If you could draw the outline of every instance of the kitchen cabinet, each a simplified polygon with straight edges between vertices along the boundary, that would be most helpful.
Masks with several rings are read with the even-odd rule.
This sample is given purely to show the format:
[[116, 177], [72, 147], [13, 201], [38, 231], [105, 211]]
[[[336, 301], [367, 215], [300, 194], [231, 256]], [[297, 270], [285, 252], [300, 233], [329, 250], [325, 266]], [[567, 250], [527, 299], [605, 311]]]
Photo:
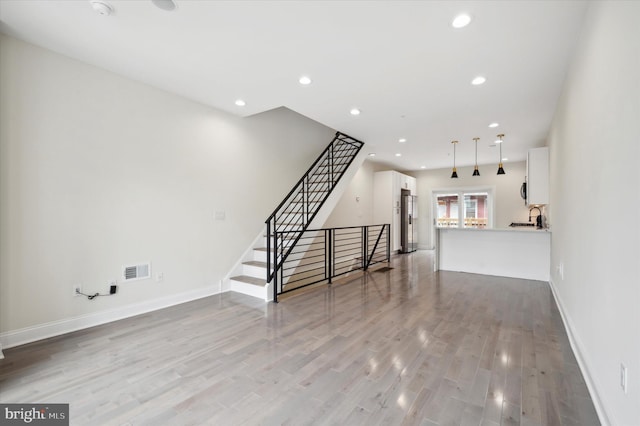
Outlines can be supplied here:
[[400, 235], [401, 217], [401, 190], [404, 189], [411, 191], [411, 195], [417, 195], [417, 182], [416, 178], [394, 171], [383, 171], [374, 173], [373, 218], [375, 224], [382, 224], [389, 223], [391, 234], [391, 250], [395, 252], [399, 251], [401, 247]]
[[551, 233], [545, 230], [539, 230], [519, 228], [509, 229], [444, 228], [437, 228], [436, 268], [442, 270], [527, 279], [532, 280], [549, 281], [550, 273], [550, 261]]
[[529, 206], [538, 205], [545, 205], [549, 203], [549, 147], [538, 148], [530, 149], [527, 156], [527, 170], [526, 174], [527, 190], [527, 203]]

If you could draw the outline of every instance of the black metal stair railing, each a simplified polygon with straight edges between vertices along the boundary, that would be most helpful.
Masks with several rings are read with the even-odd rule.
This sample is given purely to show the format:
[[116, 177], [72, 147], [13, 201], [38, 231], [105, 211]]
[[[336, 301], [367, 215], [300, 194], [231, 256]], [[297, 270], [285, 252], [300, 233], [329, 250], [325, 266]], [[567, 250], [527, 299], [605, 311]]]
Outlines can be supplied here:
[[[282, 234], [282, 239], [293, 239], [297, 237], [297, 244], [290, 250], [289, 254], [275, 272], [274, 282], [273, 293], [273, 300], [277, 303], [278, 295], [323, 282], [331, 283], [334, 278], [358, 270], [366, 270], [371, 266], [378, 263], [390, 261], [390, 225], [386, 224], [365, 226], [317, 229], [309, 229], [302, 231], [283, 231], [276, 234]], [[276, 257], [280, 258], [287, 247], [277, 247]], [[279, 235], [277, 241], [281, 239]]]
[[361, 149], [364, 143], [338, 131], [333, 140], [320, 155], [265, 222], [267, 230], [267, 282], [271, 281], [276, 276], [275, 272], [279, 269], [301, 236], [301, 232], [306, 230], [336, 185], [340, 180]]

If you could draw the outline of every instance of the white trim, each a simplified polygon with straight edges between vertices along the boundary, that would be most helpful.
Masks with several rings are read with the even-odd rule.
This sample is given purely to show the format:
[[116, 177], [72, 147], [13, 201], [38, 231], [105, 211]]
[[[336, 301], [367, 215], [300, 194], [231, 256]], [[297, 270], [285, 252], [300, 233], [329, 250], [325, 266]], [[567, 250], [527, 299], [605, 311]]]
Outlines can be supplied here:
[[9, 348], [56, 336], [142, 314], [199, 299], [220, 293], [217, 285], [197, 289], [148, 301], [133, 304], [112, 310], [93, 313], [42, 324], [8, 332], [0, 333], [0, 348]]
[[[246, 261], [252, 260], [253, 249], [262, 245], [267, 245], [265, 244], [259, 244], [265, 240], [266, 226], [261, 229], [260, 232], [248, 247], [243, 253], [237, 260], [229, 271], [224, 277], [221, 282], [221, 292], [227, 291], [231, 291], [231, 276], [242, 275], [242, 263]], [[267, 252], [267, 257], [269, 254]], [[265, 280], [266, 282], [266, 275]]]
[[238, 281], [230, 280], [231, 289], [229, 290], [231, 291], [247, 295], [258, 298], [266, 302], [268, 302], [267, 286], [265, 281], [265, 286], [262, 287]]
[[607, 414], [606, 407], [597, 390], [598, 386], [595, 380], [591, 375], [586, 355], [586, 351], [583, 351], [583, 346], [577, 334], [574, 334], [574, 329], [570, 317], [566, 312], [563, 304], [556, 289], [552, 279], [550, 278], [549, 285], [558, 308], [569, 339], [570, 345], [576, 357], [580, 370], [582, 373], [589, 391], [597, 413], [602, 426], [611, 426], [610, 418]]

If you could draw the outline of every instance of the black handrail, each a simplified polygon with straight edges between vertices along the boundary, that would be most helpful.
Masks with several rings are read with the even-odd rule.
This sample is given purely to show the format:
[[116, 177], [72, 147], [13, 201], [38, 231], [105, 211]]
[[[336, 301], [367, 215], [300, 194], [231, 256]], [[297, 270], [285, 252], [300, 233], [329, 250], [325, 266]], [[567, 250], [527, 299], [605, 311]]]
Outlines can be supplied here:
[[[336, 185], [340, 180], [365, 143], [337, 131], [333, 140], [317, 158], [312, 165], [276, 208], [266, 221], [267, 239], [267, 282], [277, 278], [276, 272], [281, 266], [301, 236], [300, 231], [306, 230]], [[285, 249], [284, 234], [291, 237]], [[283, 240], [278, 242], [278, 234]]]
[[[300, 180], [296, 183], [292, 189], [278, 206], [272, 213], [269, 217], [266, 222], [267, 222], [276, 215], [279, 210], [289, 199], [296, 189], [304, 180], [310, 173], [318, 163], [332, 147], [337, 140], [339, 140], [352, 145], [356, 145], [353, 142], [360, 144], [355, 146], [357, 146], [358, 152], [364, 143], [339, 132], [337, 132], [333, 140], [318, 157], [307, 171]], [[349, 140], [344, 139], [345, 137], [350, 139], [354, 142], [347, 141]], [[350, 164], [353, 159], [348, 163]]]

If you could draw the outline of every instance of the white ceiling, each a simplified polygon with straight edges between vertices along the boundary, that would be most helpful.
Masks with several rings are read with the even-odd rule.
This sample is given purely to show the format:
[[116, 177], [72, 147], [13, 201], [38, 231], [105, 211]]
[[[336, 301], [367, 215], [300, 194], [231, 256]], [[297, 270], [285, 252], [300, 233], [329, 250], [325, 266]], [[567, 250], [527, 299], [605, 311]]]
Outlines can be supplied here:
[[[125, 76], [244, 117], [283, 106], [366, 142], [365, 150], [377, 153], [375, 160], [390, 163], [401, 170], [452, 167], [452, 140], [458, 139], [457, 166], [474, 164], [473, 137], [479, 136], [478, 159], [480, 164], [496, 164], [500, 155], [493, 143], [498, 133], [505, 133], [502, 155], [512, 161], [525, 160], [526, 149], [544, 144], [588, 2], [581, 1], [230, 1], [176, 0], [178, 7], [173, 13], [159, 9], [149, 0], [106, 0], [116, 11], [110, 16], [95, 14], [88, 0], [0, 0], [1, 31], [10, 35]], [[449, 24], [460, 11], [474, 16], [468, 27], [454, 30]], [[477, 75], [486, 76], [486, 84], [472, 87], [471, 81]], [[306, 74], [314, 80], [310, 86], [301, 86], [297, 80]], [[358, 117], [348, 114], [353, 106], [363, 111]], [[233, 102], [241, 97], [247, 104], [238, 108]], [[496, 130], [487, 127], [494, 121], [501, 124]]]

